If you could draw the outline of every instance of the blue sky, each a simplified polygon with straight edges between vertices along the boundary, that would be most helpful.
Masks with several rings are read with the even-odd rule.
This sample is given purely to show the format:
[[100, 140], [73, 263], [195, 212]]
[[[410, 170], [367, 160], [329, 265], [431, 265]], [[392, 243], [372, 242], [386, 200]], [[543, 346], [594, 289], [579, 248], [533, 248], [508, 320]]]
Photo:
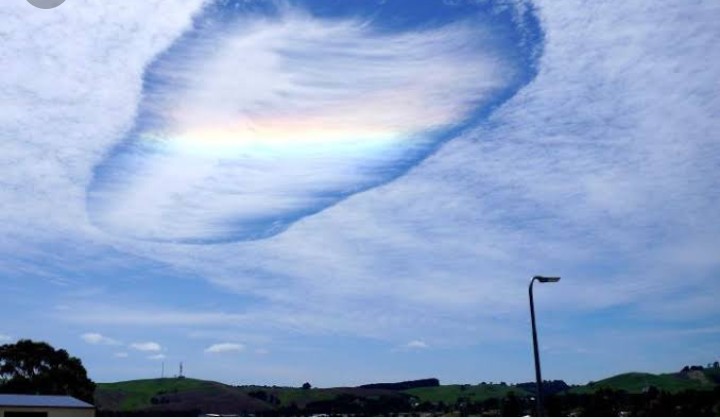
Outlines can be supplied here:
[[535, 288], [545, 378], [581, 383], [630, 370], [660, 372], [717, 360], [720, 340], [720, 250], [720, 156], [718, 80], [720, 3], [712, 1], [539, 1], [379, 2], [220, 2], [196, 0], [67, 1], [56, 9], [38, 10], [19, 0], [0, 5], [3, 71], [0, 75], [0, 277], [5, 285], [0, 340], [43, 339], [82, 358], [92, 378], [100, 382], [159, 376], [163, 361], [169, 375], [183, 361], [186, 375], [232, 383], [333, 386], [434, 377], [445, 383], [533, 380], [526, 285], [533, 274], [561, 275], [563, 281]]

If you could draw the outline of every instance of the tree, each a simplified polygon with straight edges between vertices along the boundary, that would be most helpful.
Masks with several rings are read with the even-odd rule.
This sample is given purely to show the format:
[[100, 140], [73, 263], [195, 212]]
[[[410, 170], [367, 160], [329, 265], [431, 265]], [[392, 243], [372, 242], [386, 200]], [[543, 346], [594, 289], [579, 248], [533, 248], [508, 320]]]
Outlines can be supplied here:
[[500, 412], [501, 416], [521, 416], [523, 412], [522, 411], [522, 406], [520, 401], [513, 391], [509, 391], [506, 395], [502, 400], [500, 406], [501, 410]]
[[308, 390], [311, 389], [311, 384], [307, 382], [305, 382], [302, 386], [302, 387], [304, 390]]
[[92, 404], [95, 387], [95, 383], [89, 379], [80, 359], [71, 356], [63, 349], [56, 350], [46, 342], [35, 342], [31, 340], [20, 340], [14, 344], [8, 344], [0, 346], [0, 393], [56, 395], [69, 395]]

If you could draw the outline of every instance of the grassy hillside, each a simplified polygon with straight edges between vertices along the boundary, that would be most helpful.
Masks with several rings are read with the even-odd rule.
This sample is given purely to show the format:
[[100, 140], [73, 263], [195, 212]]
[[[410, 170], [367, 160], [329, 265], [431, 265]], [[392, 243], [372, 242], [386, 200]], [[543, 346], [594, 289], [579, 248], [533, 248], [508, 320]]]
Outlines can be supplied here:
[[687, 390], [709, 390], [713, 389], [715, 385], [715, 371], [713, 369], [706, 371], [693, 371], [686, 373], [658, 374], [653, 374], [634, 372], [621, 374], [586, 385], [573, 388], [569, 392], [578, 394], [589, 393], [605, 388], [625, 391], [629, 393], [641, 393], [651, 386], [664, 391], [675, 393]]
[[374, 398], [383, 396], [390, 397], [400, 395], [397, 391], [377, 389], [366, 389], [354, 387], [318, 388], [306, 389], [290, 387], [248, 386], [239, 386], [237, 389], [262, 400], [270, 400], [270, 402], [280, 407], [286, 407], [292, 405], [303, 408], [309, 404], [315, 402], [330, 401], [342, 395], [349, 395], [357, 397]]
[[446, 404], [454, 404], [461, 398], [473, 402], [483, 401], [492, 398], [501, 398], [506, 396], [508, 392], [513, 391], [518, 397], [530, 394], [522, 389], [512, 386], [496, 384], [481, 384], [479, 385], [445, 385], [437, 387], [429, 387], [417, 388], [404, 391], [404, 393], [415, 397], [421, 402], [427, 401], [432, 403], [443, 402]]
[[270, 409], [271, 405], [250, 396], [245, 392], [231, 386], [215, 382], [186, 378], [167, 378], [157, 379], [138, 380], [114, 383], [98, 384], [95, 397], [98, 408], [102, 410], [116, 411], [163, 410], [180, 411], [201, 410], [205, 412], [225, 413], [242, 412], [256, 412]]
[[95, 396], [96, 405], [100, 410], [111, 411], [185, 411], [196, 410], [215, 413], [233, 413], [242, 412], [251, 413], [268, 411], [276, 408], [294, 406], [305, 408], [308, 404], [333, 400], [342, 395], [365, 398], [396, 397], [404, 397], [400, 392], [380, 389], [344, 388], [309, 389], [269, 386], [231, 386], [215, 382], [188, 378], [166, 378], [128, 381], [124, 382], [98, 384]]
[[[99, 384], [96, 393], [96, 405], [103, 410], [121, 411], [154, 410], [175, 410], [188, 409], [203, 401], [208, 405], [207, 400], [216, 400], [214, 412], [223, 406], [222, 399], [237, 399], [234, 407], [241, 406], [244, 411], [253, 412], [294, 405], [303, 409], [310, 403], [334, 400], [340, 396], [349, 396], [371, 399], [401, 397], [412, 397], [422, 402], [454, 404], [461, 399], [477, 402], [495, 397], [502, 398], [512, 390], [517, 396], [529, 394], [524, 390], [511, 386], [495, 384], [469, 385], [452, 385], [416, 388], [400, 391], [351, 387], [313, 389], [267, 386], [241, 386], [235, 387], [215, 382], [186, 378], [182, 379], [169, 378], [128, 381], [115, 383]], [[227, 406], [221, 410], [229, 410]]]
[[211, 382], [193, 379], [155, 379], [139, 380], [111, 383], [100, 383], [97, 388], [96, 395], [96, 403], [112, 410], [128, 410], [143, 409], [152, 405], [151, 400], [153, 397], [167, 393], [176, 393], [180, 391], [201, 390], [213, 391], [211, 390], [217, 387]]
[[[216, 382], [185, 378], [166, 378], [128, 381], [124, 382], [99, 384], [96, 393], [96, 404], [99, 410], [109, 412], [175, 412], [191, 415], [196, 412], [211, 413], [256, 414], [268, 413], [275, 410], [295, 412], [299, 409], [324, 412], [342, 405], [346, 409], [357, 407], [361, 409], [398, 404], [409, 406], [412, 401], [437, 405], [441, 402], [447, 406], [454, 406], [461, 401], [475, 403], [493, 399], [503, 399], [510, 391], [523, 400], [532, 393], [518, 386], [498, 384], [460, 385], [446, 385], [395, 390], [378, 388], [334, 388], [310, 389], [270, 386], [231, 386]], [[669, 374], [625, 373], [582, 386], [573, 387], [566, 393], [587, 394], [606, 388], [634, 393], [642, 393], [651, 386], [660, 390], [676, 394], [686, 390], [711, 390], [720, 383], [720, 369], [713, 368], [701, 370], [692, 370]]]

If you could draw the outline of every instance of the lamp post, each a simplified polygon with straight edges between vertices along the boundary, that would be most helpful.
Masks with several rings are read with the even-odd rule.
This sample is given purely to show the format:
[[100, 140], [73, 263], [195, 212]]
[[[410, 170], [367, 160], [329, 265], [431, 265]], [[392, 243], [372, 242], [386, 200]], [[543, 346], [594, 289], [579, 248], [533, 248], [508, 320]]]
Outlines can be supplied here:
[[531, 318], [534, 356], [536, 380], [536, 402], [537, 406], [536, 408], [538, 416], [544, 416], [541, 372], [536, 325], [534, 309], [533, 290], [533, 285], [536, 280], [541, 283], [556, 282], [560, 281], [560, 277], [556, 277], [534, 276], [531, 280], [529, 286], [529, 297]]

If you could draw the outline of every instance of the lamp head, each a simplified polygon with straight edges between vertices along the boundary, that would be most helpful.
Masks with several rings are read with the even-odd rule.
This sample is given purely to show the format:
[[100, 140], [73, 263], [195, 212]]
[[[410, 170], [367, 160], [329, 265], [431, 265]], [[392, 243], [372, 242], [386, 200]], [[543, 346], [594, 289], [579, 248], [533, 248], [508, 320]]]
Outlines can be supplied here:
[[560, 279], [560, 277], [555, 277], [539, 276], [535, 276], [532, 278], [542, 283], [553, 282], [558, 282]]

